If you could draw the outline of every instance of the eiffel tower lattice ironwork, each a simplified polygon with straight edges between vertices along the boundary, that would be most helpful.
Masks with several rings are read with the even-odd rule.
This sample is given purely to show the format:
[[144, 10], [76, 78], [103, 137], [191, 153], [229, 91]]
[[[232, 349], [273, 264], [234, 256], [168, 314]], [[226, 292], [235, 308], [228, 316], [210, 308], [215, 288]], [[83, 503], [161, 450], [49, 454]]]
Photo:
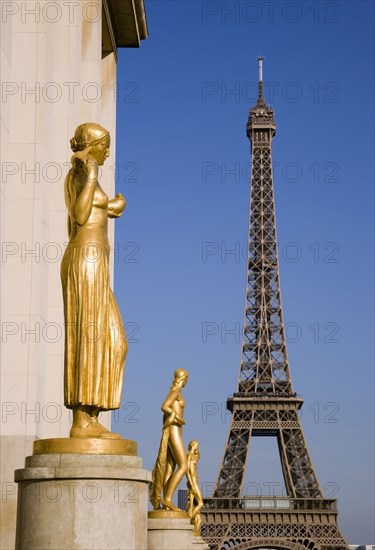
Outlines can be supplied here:
[[[293, 391], [288, 362], [279, 280], [271, 149], [276, 127], [273, 110], [264, 102], [262, 64], [263, 57], [259, 57], [259, 84], [258, 101], [250, 111], [246, 134], [251, 142], [252, 164], [246, 299], [241, 363], [237, 392], [227, 399], [227, 408], [232, 414], [229, 435], [213, 497], [205, 500], [205, 507], [202, 511], [202, 535], [214, 550], [246, 550], [258, 548], [270, 548], [300, 550], [342, 550], [348, 547], [338, 528], [336, 500], [324, 498], [308, 452], [298, 412], [304, 401]], [[246, 462], [250, 439], [255, 436], [276, 436], [287, 497], [241, 497]]]

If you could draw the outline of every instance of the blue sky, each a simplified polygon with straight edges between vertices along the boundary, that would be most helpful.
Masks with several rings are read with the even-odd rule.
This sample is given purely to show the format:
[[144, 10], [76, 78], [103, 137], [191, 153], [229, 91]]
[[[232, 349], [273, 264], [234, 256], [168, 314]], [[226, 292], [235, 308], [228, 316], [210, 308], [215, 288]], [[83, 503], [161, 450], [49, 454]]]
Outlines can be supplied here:
[[[161, 434], [161, 404], [170, 385], [174, 368], [185, 367], [191, 375], [184, 391], [186, 402], [184, 440], [199, 439], [201, 446], [200, 481], [207, 494], [215, 481], [228, 435], [229, 416], [225, 414], [225, 401], [236, 389], [240, 361], [246, 269], [243, 251], [247, 241], [250, 147], [245, 130], [249, 109], [254, 102], [258, 55], [263, 54], [266, 99], [275, 109], [277, 132], [273, 144], [274, 176], [281, 286], [293, 387], [305, 400], [301, 419], [313, 463], [325, 494], [339, 499], [339, 523], [349, 543], [373, 543], [373, 432], [373, 241], [374, 61], [373, 56], [374, 12], [371, 2], [237, 2], [145, 0], [150, 34], [139, 50], [120, 50], [118, 68], [117, 163], [117, 190], [127, 197], [127, 209], [116, 225], [115, 290], [130, 340], [121, 412], [114, 415], [113, 428], [128, 438], [137, 440], [146, 467], [152, 470]], [[268, 493], [271, 483], [283, 486], [275, 440], [252, 438], [246, 477], [248, 492]]]

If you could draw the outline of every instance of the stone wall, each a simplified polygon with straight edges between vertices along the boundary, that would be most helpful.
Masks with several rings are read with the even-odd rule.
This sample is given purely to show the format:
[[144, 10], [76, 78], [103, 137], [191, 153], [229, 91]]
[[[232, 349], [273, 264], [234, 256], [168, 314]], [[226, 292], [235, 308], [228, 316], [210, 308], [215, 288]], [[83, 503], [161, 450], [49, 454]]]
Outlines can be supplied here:
[[[101, 60], [101, 0], [61, 2], [3, 1], [1, 7], [1, 65], [2, 69], [1, 126], [1, 235], [2, 239], [1, 292], [2, 367], [1, 378], [1, 450], [2, 514], [1, 549], [14, 548], [16, 485], [13, 480], [14, 470], [23, 467], [25, 456], [29, 454], [35, 438], [67, 437], [70, 424], [69, 414], [63, 405], [63, 348], [64, 336], [62, 298], [60, 282], [60, 262], [67, 239], [64, 197], [64, 180], [72, 153], [68, 144], [78, 124], [90, 121], [99, 122], [111, 132], [111, 157], [103, 168], [101, 179], [103, 187], [110, 196], [114, 195], [115, 104], [116, 62], [113, 53]], [[111, 418], [107, 412], [104, 422], [108, 427]], [[113, 224], [109, 224], [112, 235], [113, 241]]]

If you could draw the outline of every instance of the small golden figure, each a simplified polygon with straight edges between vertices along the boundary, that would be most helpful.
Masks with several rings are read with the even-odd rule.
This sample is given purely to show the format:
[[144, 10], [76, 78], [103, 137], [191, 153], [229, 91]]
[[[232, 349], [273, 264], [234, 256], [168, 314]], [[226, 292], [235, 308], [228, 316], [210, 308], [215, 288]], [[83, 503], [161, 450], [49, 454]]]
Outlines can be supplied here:
[[184, 409], [185, 402], [181, 394], [181, 390], [186, 384], [188, 377], [188, 372], [182, 368], [175, 370], [173, 383], [166, 398], [161, 407], [163, 414], [163, 430], [157, 459], [152, 474], [152, 485], [150, 491], [150, 500], [155, 510], [161, 509], [181, 512], [181, 510], [173, 504], [172, 499], [174, 493], [183, 476], [187, 473], [187, 458], [182, 436], [182, 427], [185, 423], [183, 419]]
[[98, 169], [109, 155], [110, 136], [107, 130], [95, 123], [87, 123], [79, 126], [71, 140], [71, 147], [74, 153], [71, 160], [72, 166], [65, 180], [65, 200], [68, 211], [68, 227], [69, 241], [61, 263], [61, 277], [64, 303], [65, 337], [64, 399], [66, 407], [73, 410], [73, 423], [70, 433], [70, 437], [87, 438], [120, 438], [120, 436], [109, 431], [97, 421], [100, 412], [119, 408], [120, 404], [124, 367], [127, 350], [127, 342], [119, 309], [110, 286], [108, 226], [108, 219], [121, 216], [126, 204], [125, 199], [120, 193], [110, 200], [98, 182]]
[[201, 521], [200, 511], [203, 506], [203, 499], [199, 485], [198, 479], [197, 466], [200, 457], [198, 440], [191, 440], [188, 446], [187, 463], [188, 463], [187, 474], [188, 504], [188, 508], [187, 512], [190, 519], [190, 523], [194, 526], [193, 535], [198, 536], [200, 535]]

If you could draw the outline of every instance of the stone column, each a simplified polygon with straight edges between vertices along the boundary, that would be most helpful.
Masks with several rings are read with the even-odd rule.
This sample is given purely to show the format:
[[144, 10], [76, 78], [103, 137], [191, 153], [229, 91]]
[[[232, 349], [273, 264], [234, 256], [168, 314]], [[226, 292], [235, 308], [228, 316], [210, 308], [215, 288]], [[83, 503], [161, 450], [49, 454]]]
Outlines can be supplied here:
[[[115, 132], [116, 103], [114, 93], [116, 82], [116, 64], [114, 52], [101, 58], [102, 0], [51, 2], [32, 0], [15, 0], [7, 2], [1, 0], [0, 35], [1, 79], [4, 85], [1, 100], [0, 134], [1, 184], [0, 219], [3, 250], [1, 269], [1, 297], [0, 304], [3, 334], [1, 342], [1, 385], [2, 419], [0, 440], [1, 460], [0, 482], [2, 486], [0, 548], [10, 550], [14, 548], [15, 538], [17, 487], [13, 480], [14, 469], [22, 468], [35, 438], [64, 437], [69, 434], [71, 418], [63, 403], [64, 335], [63, 303], [59, 271], [67, 240], [67, 215], [64, 199], [64, 181], [72, 152], [68, 143], [76, 127], [83, 122], [93, 121], [103, 125], [111, 134], [111, 159], [103, 166], [101, 184], [110, 197], [114, 196]], [[101, 414], [101, 423], [110, 428], [110, 412]], [[114, 223], [109, 223], [109, 239], [112, 246], [114, 241]], [[113, 272], [113, 254], [110, 268]]]
[[70, 549], [93, 550], [147, 550], [147, 519], [148, 485], [151, 479], [151, 472], [142, 469], [142, 461], [140, 457], [121, 454], [86, 454], [53, 453], [49, 454], [35, 454], [26, 458], [26, 467], [15, 472], [15, 480], [18, 484], [18, 500], [16, 550], [63, 550]]

